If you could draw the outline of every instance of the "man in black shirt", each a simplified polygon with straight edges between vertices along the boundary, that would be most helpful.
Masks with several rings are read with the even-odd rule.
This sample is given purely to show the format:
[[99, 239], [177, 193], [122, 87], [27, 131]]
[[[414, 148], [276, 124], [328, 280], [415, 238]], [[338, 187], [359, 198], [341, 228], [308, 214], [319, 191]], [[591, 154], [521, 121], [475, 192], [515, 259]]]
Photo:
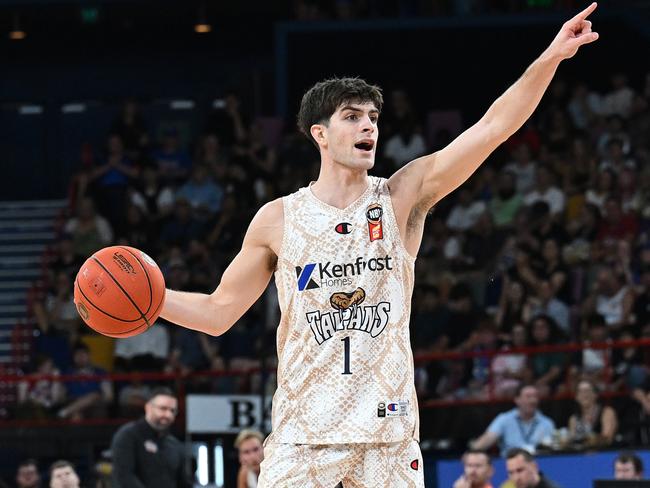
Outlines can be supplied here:
[[184, 447], [181, 442], [168, 432], [177, 414], [178, 402], [173, 392], [167, 388], [156, 388], [145, 406], [145, 417], [122, 426], [114, 435], [111, 448], [113, 459], [112, 487], [117, 488], [183, 488], [191, 486], [187, 477]]
[[533, 457], [527, 450], [520, 448], [512, 448], [506, 454], [506, 467], [509, 479], [514, 484], [516, 488], [560, 488], [555, 483], [545, 478], [543, 474], [539, 471], [539, 467]]

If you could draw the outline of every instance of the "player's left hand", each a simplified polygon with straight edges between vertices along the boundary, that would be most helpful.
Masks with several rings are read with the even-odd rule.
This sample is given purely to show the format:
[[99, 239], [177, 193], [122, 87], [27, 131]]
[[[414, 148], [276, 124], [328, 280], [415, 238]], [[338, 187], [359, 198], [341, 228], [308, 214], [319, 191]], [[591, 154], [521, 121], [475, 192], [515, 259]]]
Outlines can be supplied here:
[[554, 55], [560, 57], [560, 59], [567, 59], [573, 57], [581, 46], [596, 41], [599, 37], [598, 33], [592, 31], [592, 22], [586, 19], [597, 8], [597, 3], [595, 2], [571, 19], [565, 22], [557, 35], [549, 47], [549, 51]]

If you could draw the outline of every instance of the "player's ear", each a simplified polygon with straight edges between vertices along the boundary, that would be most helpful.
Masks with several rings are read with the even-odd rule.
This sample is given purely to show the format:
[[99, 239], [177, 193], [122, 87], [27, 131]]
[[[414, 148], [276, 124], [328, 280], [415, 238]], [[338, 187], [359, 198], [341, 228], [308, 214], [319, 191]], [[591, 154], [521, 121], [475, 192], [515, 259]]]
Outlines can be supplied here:
[[321, 124], [315, 124], [310, 127], [310, 132], [315, 141], [320, 145], [325, 144], [326, 140], [326, 127]]

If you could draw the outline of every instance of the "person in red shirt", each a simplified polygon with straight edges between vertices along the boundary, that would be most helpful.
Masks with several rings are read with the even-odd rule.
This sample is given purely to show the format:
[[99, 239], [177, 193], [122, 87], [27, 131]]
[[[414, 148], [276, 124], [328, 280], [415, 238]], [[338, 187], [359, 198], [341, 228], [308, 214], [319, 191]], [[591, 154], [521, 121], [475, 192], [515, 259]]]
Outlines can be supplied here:
[[462, 459], [464, 467], [464, 472], [454, 484], [452, 488], [492, 488], [491, 479], [494, 472], [490, 456], [484, 451], [480, 450], [469, 450], [463, 455]]

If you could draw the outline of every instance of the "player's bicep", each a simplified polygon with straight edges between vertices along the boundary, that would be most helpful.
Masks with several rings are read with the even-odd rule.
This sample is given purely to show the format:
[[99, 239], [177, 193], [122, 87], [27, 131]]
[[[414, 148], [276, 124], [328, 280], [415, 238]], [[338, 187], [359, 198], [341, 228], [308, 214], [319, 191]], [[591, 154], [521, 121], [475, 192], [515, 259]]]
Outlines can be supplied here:
[[260, 210], [251, 223], [242, 244], [242, 248], [224, 272], [219, 285], [210, 297], [225, 323], [232, 324], [238, 320], [255, 302], [265, 290], [277, 265], [277, 256], [272, 243], [282, 236], [283, 220], [281, 202], [276, 201], [268, 204]]
[[212, 296], [216, 303], [217, 309], [225, 313], [236, 321], [259, 298], [266, 288], [275, 269], [275, 256], [270, 248], [259, 243], [245, 241], [242, 248], [224, 272], [220, 283]]
[[457, 188], [469, 178], [480, 165], [498, 146], [502, 142], [486, 121], [480, 120], [461, 134], [446, 147], [437, 152], [414, 161], [422, 167], [422, 181], [418, 197], [418, 201], [425, 201], [435, 204]]

